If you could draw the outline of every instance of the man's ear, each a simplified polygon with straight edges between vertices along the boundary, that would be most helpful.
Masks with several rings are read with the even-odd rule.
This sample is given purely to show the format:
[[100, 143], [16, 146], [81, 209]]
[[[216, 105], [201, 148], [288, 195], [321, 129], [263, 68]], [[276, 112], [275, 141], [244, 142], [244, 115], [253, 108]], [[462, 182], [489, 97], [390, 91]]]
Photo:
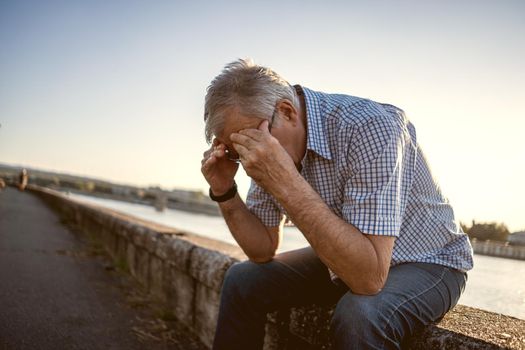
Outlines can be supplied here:
[[299, 114], [297, 110], [291, 101], [285, 99], [278, 102], [276, 107], [281, 117], [288, 121], [296, 122], [299, 118]]

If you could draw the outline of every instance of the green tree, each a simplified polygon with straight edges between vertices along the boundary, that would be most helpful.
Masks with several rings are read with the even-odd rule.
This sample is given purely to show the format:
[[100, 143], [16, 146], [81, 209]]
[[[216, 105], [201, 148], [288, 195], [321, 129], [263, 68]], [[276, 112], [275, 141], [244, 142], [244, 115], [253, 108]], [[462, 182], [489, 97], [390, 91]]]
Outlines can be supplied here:
[[463, 224], [461, 224], [464, 231], [468, 234], [471, 239], [475, 238], [479, 240], [490, 240], [506, 242], [508, 237], [510, 233], [508, 229], [505, 224], [501, 223], [494, 222], [482, 223], [478, 223], [473, 220], [470, 228]]

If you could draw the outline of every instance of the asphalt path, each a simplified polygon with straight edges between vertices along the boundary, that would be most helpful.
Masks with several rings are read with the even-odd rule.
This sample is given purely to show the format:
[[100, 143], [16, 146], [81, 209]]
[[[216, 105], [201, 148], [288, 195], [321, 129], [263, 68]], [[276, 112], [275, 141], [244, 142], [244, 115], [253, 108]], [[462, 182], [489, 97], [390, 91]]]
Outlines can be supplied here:
[[[199, 349], [200, 345], [185, 343], [184, 338], [170, 344], [136, 334], [141, 325], [143, 315], [125, 301], [119, 274], [108, 270], [107, 260], [86, 253], [86, 241], [61, 222], [59, 217], [38, 198], [27, 192], [21, 192], [14, 188], [6, 188], [0, 192], [0, 349], [191, 349]], [[180, 338], [181, 330], [174, 333]]]

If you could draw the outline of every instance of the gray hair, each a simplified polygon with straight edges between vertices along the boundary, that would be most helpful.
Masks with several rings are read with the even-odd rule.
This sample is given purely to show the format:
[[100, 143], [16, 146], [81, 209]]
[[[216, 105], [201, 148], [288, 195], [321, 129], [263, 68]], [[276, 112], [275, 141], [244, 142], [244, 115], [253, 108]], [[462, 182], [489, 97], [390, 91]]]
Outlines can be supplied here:
[[206, 90], [204, 118], [206, 123], [205, 134], [207, 142], [211, 142], [216, 131], [222, 130], [226, 113], [237, 107], [242, 115], [270, 120], [276, 105], [280, 100], [289, 100], [298, 109], [299, 103], [296, 91], [286, 80], [269, 68], [257, 65], [251, 59], [247, 59], [239, 59], [226, 65], [221, 73], [215, 77]]

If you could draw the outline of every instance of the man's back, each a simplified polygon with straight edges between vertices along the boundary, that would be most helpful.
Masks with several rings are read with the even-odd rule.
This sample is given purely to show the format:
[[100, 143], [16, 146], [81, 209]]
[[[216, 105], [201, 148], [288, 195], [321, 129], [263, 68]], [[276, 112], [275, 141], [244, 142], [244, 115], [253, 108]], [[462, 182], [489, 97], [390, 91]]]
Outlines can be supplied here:
[[[472, 251], [468, 238], [458, 225], [452, 207], [442, 192], [417, 141], [416, 130], [403, 111], [395, 106], [348, 95], [323, 93], [297, 86], [298, 91], [304, 94], [308, 124], [307, 153], [303, 160], [301, 174], [337, 215], [367, 234], [397, 236], [392, 256], [392, 265], [408, 262], [434, 263], [465, 271], [472, 268]], [[277, 201], [252, 182], [247, 201], [248, 208], [268, 226], [275, 226], [286, 212]]]

